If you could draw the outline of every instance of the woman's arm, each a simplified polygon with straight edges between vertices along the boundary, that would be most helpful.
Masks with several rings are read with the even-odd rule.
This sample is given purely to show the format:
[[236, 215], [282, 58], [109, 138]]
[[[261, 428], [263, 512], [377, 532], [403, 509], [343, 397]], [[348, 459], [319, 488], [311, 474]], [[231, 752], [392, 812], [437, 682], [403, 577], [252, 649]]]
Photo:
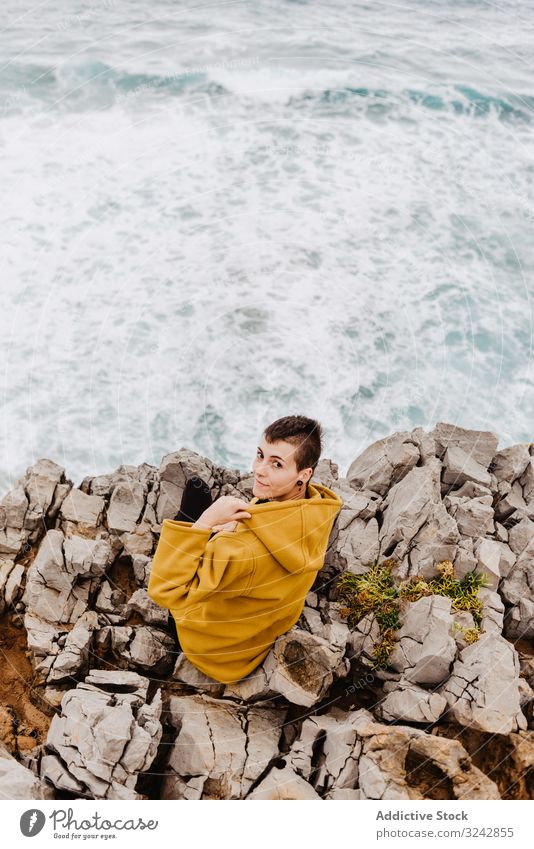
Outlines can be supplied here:
[[152, 562], [147, 591], [150, 598], [162, 607], [179, 610], [202, 601], [216, 593], [222, 593], [226, 598], [241, 595], [248, 588], [253, 570], [253, 561], [247, 545], [234, 536], [217, 538], [217, 543], [206, 553], [206, 546], [211, 534], [211, 529], [198, 529], [190, 523], [164, 519], [160, 537]]

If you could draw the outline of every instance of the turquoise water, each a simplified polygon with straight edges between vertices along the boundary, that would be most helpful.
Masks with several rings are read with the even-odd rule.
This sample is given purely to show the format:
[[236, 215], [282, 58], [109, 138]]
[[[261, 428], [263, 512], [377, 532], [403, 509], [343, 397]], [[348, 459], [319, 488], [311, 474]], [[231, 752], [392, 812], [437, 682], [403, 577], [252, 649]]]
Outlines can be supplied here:
[[1, 493], [40, 456], [60, 462], [77, 485], [85, 475], [107, 472], [122, 464], [159, 463], [163, 454], [187, 446], [219, 463], [248, 471], [261, 429], [278, 416], [298, 412], [319, 418], [326, 432], [325, 455], [338, 462], [341, 474], [368, 443], [394, 431], [446, 421], [499, 433], [500, 447], [533, 439], [534, 26], [530, 2], [410, 2], [406, 3], [230, 2], [203, 4], [102, 0], [33, 6], [8, 0], [0, 12], [1, 283], [0, 350], [2, 367]]

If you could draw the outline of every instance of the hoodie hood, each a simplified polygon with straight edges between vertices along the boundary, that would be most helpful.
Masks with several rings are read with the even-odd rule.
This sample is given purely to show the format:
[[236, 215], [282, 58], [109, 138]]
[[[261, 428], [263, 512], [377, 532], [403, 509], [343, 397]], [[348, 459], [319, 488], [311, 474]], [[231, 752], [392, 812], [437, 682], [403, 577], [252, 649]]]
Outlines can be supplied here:
[[281, 566], [289, 572], [316, 571], [322, 567], [331, 531], [337, 515], [343, 504], [342, 499], [328, 487], [310, 482], [308, 486], [308, 498], [284, 501], [270, 501], [259, 503], [260, 499], [255, 496], [248, 504], [248, 510], [251, 514], [251, 518], [240, 519], [240, 524], [251, 530]]

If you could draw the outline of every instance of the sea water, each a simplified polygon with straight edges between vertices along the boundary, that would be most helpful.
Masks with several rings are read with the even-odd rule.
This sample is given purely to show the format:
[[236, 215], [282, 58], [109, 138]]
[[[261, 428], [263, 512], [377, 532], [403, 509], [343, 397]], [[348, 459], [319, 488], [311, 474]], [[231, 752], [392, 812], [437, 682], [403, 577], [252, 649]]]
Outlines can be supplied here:
[[211, 2], [108, 0], [33, 3], [5, 0], [0, 11], [1, 312], [2, 418], [0, 462], [0, 494], [37, 459], [45, 456], [63, 465], [77, 486], [85, 475], [113, 471], [119, 464], [160, 463], [162, 455], [186, 446], [217, 463], [249, 472], [262, 429], [279, 416], [298, 413], [318, 418], [325, 430], [325, 452], [344, 475], [351, 461], [371, 442], [396, 431], [433, 427], [439, 420], [498, 433], [501, 447], [533, 439], [534, 18], [532, 0], [501, 3], [448, 0], [291, 2], [284, 0]]

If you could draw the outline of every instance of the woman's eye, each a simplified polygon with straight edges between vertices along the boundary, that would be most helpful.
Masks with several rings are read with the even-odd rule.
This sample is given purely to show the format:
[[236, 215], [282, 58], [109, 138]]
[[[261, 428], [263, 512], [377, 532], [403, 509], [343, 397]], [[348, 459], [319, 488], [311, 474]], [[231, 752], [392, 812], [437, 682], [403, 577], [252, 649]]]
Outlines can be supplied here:
[[[275, 461], [275, 466], [279, 468], [282, 468], [282, 464], [277, 461]], [[256, 456], [261, 458], [262, 460], [263, 455], [258, 451], [257, 450]]]

